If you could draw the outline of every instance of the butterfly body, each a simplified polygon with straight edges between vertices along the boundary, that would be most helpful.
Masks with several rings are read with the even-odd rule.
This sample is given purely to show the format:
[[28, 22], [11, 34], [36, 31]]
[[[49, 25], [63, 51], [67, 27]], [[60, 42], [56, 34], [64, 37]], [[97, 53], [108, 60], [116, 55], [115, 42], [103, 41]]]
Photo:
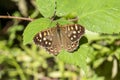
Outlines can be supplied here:
[[67, 25], [63, 26], [57, 25], [57, 27], [53, 27], [49, 29], [42, 31], [41, 31], [35, 35], [34, 40], [35, 44], [39, 45], [45, 48], [48, 52], [53, 54], [56, 55], [63, 49], [61, 48], [63, 48], [69, 52], [72, 52], [73, 51], [78, 47], [80, 38], [81, 38], [84, 33], [84, 27], [80, 26], [82, 25], [76, 24], [70, 24], [72, 25]]

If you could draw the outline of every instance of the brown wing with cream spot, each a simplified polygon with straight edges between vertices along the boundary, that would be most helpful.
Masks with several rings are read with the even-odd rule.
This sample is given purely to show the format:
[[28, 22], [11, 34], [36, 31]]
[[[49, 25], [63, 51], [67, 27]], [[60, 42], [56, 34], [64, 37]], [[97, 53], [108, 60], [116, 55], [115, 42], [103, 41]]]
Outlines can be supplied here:
[[82, 36], [84, 33], [84, 29], [81, 25], [75, 24], [71, 25], [67, 25], [62, 28], [61, 29], [63, 30], [60, 30], [64, 32], [61, 32], [62, 40], [63, 48], [67, 50], [69, 52], [71, 52], [75, 50], [79, 45], [79, 41]]
[[58, 37], [56, 27], [52, 28], [51, 28], [47, 30], [43, 31], [40, 32], [35, 35], [34, 40], [35, 44], [39, 45], [45, 48], [47, 52], [48, 51], [50, 53], [55, 54], [53, 55], [57, 55], [60, 51], [61, 49], [59, 35]]

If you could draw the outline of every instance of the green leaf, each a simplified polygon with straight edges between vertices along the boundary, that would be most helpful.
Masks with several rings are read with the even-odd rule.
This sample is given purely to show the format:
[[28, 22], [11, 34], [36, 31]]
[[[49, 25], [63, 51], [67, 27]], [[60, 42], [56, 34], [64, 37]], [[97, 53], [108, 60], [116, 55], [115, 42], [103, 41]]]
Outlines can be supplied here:
[[81, 0], [80, 4], [79, 5], [78, 13], [79, 17], [79, 23], [86, 27], [86, 29], [87, 29], [94, 32], [107, 33], [111, 33], [109, 34], [115, 33], [119, 33], [120, 31], [120, 7], [119, 3], [120, 5], [120, 0], [101, 0], [103, 1], [99, 0]]
[[[105, 80], [104, 76], [99, 76], [96, 74], [94, 74], [94, 75], [88, 78], [89, 79], [84, 79], [85, 80]], [[83, 79], [82, 79], [82, 80], [83, 80]]]
[[[57, 5], [56, 10], [56, 15], [59, 16], [63, 16], [73, 13], [75, 14], [75, 11], [79, 8], [79, 5], [81, 1], [79, 0], [66, 0], [62, 1], [60, 0], [56, 0], [56, 4], [57, 2], [56, 7]], [[75, 16], [76, 16], [77, 15], [75, 15]]]
[[87, 72], [87, 64], [86, 60], [89, 55], [93, 52], [93, 50], [85, 44], [83, 45], [81, 45], [79, 49], [76, 51], [72, 53], [70, 53], [66, 51], [63, 50], [62, 53], [61, 51], [57, 57], [61, 60], [67, 63], [76, 65], [80, 67], [86, 72]]
[[48, 26], [49, 28], [51, 21], [50, 20], [45, 18], [41, 18], [41, 19], [34, 20], [33, 22], [29, 23], [25, 30], [24, 29], [23, 38], [23, 43], [24, 45], [33, 41], [33, 38], [35, 34], [42, 30], [47, 29]]
[[73, 23], [63, 18], [59, 19], [53, 22], [59, 23], [61, 25], [73, 24]]
[[51, 18], [54, 14], [55, 10], [55, 0], [36, 0], [36, 3], [40, 12], [43, 16], [47, 18]]
[[120, 21], [119, 23], [120, 19], [120, 0], [101, 0], [103, 1], [99, 0], [75, 0], [77, 1], [71, 0], [66, 0], [62, 1], [60, 0], [55, 1], [57, 2], [56, 13], [57, 16], [68, 16], [70, 14], [75, 14], [74, 16], [78, 15], [79, 20], [78, 23], [84, 26], [87, 30], [100, 33], [111, 33], [109, 34], [115, 33], [119, 33], [120, 31]]
[[72, 24], [72, 22], [65, 20], [67, 19], [61, 18], [60, 19], [52, 21], [50, 25], [50, 27], [56, 27], [57, 23], [61, 26], [63, 25]]
[[5, 61], [6, 57], [5, 55], [1, 54], [0, 55], [0, 64], [1, 64]]

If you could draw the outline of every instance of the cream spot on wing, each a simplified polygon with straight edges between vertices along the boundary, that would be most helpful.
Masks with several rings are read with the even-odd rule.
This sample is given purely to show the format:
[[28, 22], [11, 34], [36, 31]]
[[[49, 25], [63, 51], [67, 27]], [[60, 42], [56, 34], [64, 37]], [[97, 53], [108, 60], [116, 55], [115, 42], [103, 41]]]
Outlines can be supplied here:
[[50, 38], [50, 41], [52, 41], [52, 38]]
[[71, 30], [73, 30], [73, 26], [71, 26]]
[[74, 38], [76, 38], [76, 35], [73, 35]]
[[73, 31], [73, 34], [76, 34], [76, 31]]
[[43, 40], [40, 39], [39, 41], [41, 42]]
[[46, 46], [48, 43], [46, 40], [45, 42]]
[[75, 25], [75, 29], [78, 30], [78, 27], [76, 23]]
[[73, 48], [75, 45], [70, 46]]
[[50, 45], [51, 45], [51, 42], [47, 43]]
[[80, 30], [81, 32], [81, 28], [80, 26]]
[[40, 39], [42, 36], [40, 32], [39, 35]]
[[43, 40], [45, 41], [46, 39], [44, 36]]
[[50, 49], [51, 52], [53, 52], [53, 49]]
[[73, 40], [73, 37], [71, 37], [71, 40]]
[[36, 38], [38, 40], [39, 40], [37, 36]]
[[68, 38], [69, 37], [72, 35], [68, 34]]
[[73, 48], [74, 46], [75, 45], [70, 46]]
[[43, 33], [45, 37], [47, 34], [46, 32]]
[[77, 32], [80, 33], [80, 31]]
[[56, 53], [57, 51], [58, 50], [53, 51]]
[[70, 27], [68, 25], [68, 31], [70, 31]]

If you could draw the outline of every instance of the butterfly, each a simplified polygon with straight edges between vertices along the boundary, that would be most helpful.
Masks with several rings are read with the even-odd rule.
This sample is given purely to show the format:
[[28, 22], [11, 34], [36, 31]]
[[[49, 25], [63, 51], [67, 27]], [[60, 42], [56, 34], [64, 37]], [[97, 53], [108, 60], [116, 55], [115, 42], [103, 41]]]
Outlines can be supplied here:
[[38, 32], [33, 39], [35, 44], [43, 47], [50, 53], [52, 53], [54, 55], [58, 55], [62, 49], [64, 49], [69, 52], [73, 52], [74, 51], [78, 48], [79, 44], [79, 41], [81, 37], [82, 37], [85, 32], [85, 31], [84, 27], [78, 24], [74, 24], [64, 25], [62, 26], [58, 24], [57, 23], [56, 27], [54, 27]]

